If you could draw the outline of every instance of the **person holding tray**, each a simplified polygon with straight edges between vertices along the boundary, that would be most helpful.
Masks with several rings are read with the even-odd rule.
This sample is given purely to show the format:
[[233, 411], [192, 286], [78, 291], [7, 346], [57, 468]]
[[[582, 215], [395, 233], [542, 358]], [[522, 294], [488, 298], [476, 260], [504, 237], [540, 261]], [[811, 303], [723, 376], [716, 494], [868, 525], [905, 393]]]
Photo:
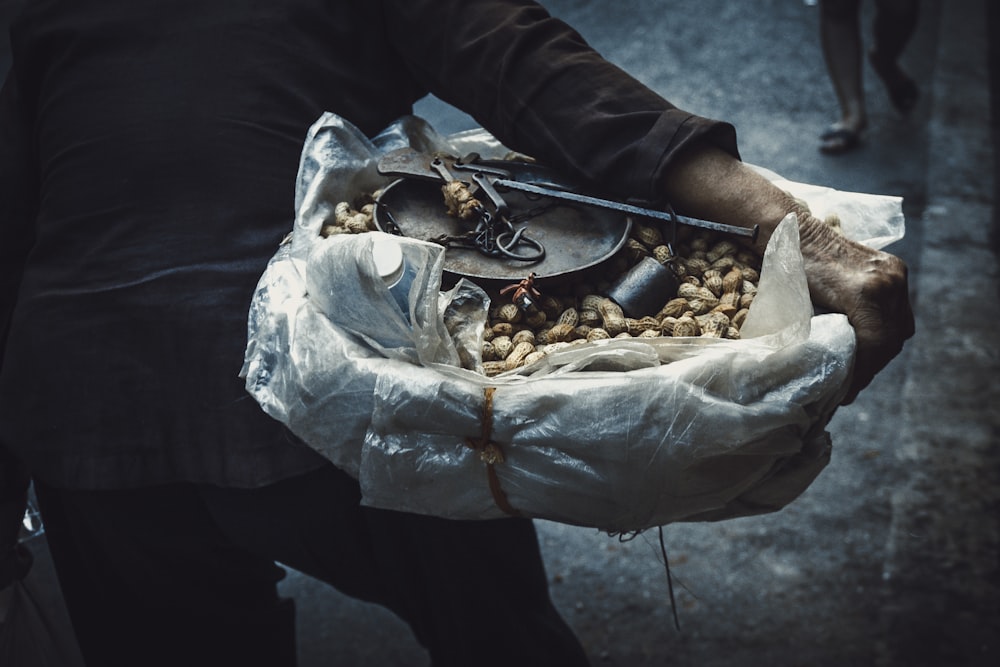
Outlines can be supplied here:
[[428, 91], [468, 112], [506, 145], [625, 199], [671, 203], [679, 212], [735, 224], [760, 224], [760, 244], [787, 212], [800, 211], [802, 246], [815, 302], [849, 315], [860, 342], [852, 396], [897, 354], [913, 330], [903, 262], [836, 236], [739, 161], [734, 127], [677, 108], [593, 51], [573, 29], [528, 0], [289, 1], [285, 2], [122, 0], [71, 2], [29, 1], [11, 25], [13, 64], [0, 96], [0, 443], [22, 461], [32, 476], [54, 563], [83, 656], [89, 665], [295, 665], [294, 609], [276, 593], [283, 563], [351, 595], [384, 605], [407, 621], [435, 665], [585, 665], [586, 653], [551, 603], [533, 524], [526, 519], [465, 523], [361, 507], [358, 484], [263, 413], [238, 378], [253, 287], [294, 217], [293, 185], [305, 131], [325, 111], [334, 111], [371, 136], [405, 113]]

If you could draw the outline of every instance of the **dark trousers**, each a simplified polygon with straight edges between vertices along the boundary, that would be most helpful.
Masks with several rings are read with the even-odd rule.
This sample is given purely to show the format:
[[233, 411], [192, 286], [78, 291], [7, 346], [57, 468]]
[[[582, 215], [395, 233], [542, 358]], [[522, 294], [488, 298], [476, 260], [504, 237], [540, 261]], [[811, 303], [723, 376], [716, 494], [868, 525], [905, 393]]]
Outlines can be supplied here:
[[287, 667], [295, 664], [294, 602], [279, 597], [276, 585], [284, 573], [275, 560], [328, 583], [348, 595], [387, 606], [409, 623], [419, 641], [427, 648], [435, 666], [538, 665], [586, 665], [582, 647], [551, 604], [534, 526], [529, 520], [455, 521], [361, 507], [358, 483], [332, 466], [253, 491], [185, 484], [123, 491], [62, 490], [36, 483], [36, 493], [63, 593], [85, 661], [93, 667], [176, 665]]

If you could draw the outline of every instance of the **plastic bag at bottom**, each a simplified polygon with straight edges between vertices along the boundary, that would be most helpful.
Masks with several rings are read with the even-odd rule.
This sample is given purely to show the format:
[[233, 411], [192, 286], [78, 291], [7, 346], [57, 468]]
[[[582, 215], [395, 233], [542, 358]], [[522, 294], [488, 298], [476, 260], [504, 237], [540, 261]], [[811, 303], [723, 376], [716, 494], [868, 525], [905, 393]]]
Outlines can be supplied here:
[[[775, 511], [799, 496], [828, 462], [832, 443], [824, 427], [848, 374], [844, 361], [853, 354], [853, 333], [843, 316], [820, 316], [809, 338], [762, 357], [747, 357], [739, 347], [705, 349], [704, 355], [660, 366], [623, 372], [574, 373], [497, 386], [491, 398], [491, 440], [498, 446], [504, 461], [492, 464], [507, 505], [525, 514], [615, 532], [627, 532], [678, 521], [719, 519]], [[493, 385], [429, 371], [409, 374], [405, 383], [386, 373], [376, 379], [373, 415], [363, 449], [359, 475], [368, 505], [461, 518], [485, 518], [505, 515], [489, 482], [488, 465], [468, 441], [480, 438], [485, 409], [484, 387]]]

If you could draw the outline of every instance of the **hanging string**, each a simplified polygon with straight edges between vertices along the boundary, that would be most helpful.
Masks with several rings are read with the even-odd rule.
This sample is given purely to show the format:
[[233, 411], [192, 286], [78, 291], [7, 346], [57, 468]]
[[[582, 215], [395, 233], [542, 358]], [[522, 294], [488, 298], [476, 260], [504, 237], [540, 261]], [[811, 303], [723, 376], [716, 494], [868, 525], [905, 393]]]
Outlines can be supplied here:
[[679, 618], [674, 594], [672, 581], [667, 553], [665, 547], [663, 532], [663, 527], [659, 525], [658, 530], [659, 544], [664, 563], [668, 587], [668, 591], [675, 629], [680, 632]]
[[[664, 565], [667, 580], [669, 597], [674, 623], [675, 629], [680, 632], [679, 618], [674, 594], [671, 574], [663, 534], [663, 526], [658, 527], [659, 546]], [[609, 533], [612, 537], [616, 537], [622, 543], [629, 542], [640, 535], [644, 534], [644, 530], [615, 533]]]

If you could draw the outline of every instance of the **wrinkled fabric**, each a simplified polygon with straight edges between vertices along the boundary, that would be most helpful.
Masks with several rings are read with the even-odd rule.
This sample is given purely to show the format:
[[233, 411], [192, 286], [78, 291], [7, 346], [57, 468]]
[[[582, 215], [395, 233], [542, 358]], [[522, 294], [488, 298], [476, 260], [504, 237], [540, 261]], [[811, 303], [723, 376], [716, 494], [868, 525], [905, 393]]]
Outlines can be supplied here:
[[[759, 289], [739, 340], [697, 338], [602, 341], [565, 349], [521, 370], [490, 378], [462, 367], [462, 360], [478, 354], [481, 336], [453, 335], [445, 324], [450, 306], [461, 302], [466, 329], [482, 332], [490, 300], [466, 280], [450, 291], [440, 292], [443, 247], [403, 238], [404, 253], [423, 269], [410, 294], [411, 323], [402, 316], [374, 268], [371, 234], [320, 237], [317, 231], [332, 209], [303, 196], [291, 242], [273, 257], [259, 284], [250, 318], [251, 334], [244, 367], [248, 390], [267, 412], [327, 458], [360, 480], [364, 504], [458, 519], [500, 518], [512, 507], [523, 515], [594, 527], [611, 532], [629, 532], [677, 521], [716, 520], [779, 510], [803, 492], [829, 461], [832, 444], [825, 428], [847, 390], [855, 349], [854, 333], [843, 314], [814, 315], [808, 293], [794, 215], [781, 222], [765, 251]], [[348, 178], [341, 169], [365, 174], [381, 153], [377, 144], [358, 141], [357, 131], [330, 114], [315, 124], [304, 153], [299, 192], [327, 192], [335, 201], [352, 199], [351, 185], [378, 186], [378, 181]], [[775, 179], [781, 186], [806, 200], [845, 202], [851, 230], [899, 238], [903, 230], [899, 198], [844, 193]], [[493, 464], [504, 499], [489, 485], [487, 465], [470, 443], [483, 436], [487, 387], [494, 388], [488, 439], [502, 451], [503, 460]], [[420, 129], [414, 140], [422, 144], [427, 134], [409, 118], [402, 125]], [[337, 156], [323, 166], [313, 155]], [[448, 150], [447, 140], [438, 138], [435, 149]], [[484, 151], [496, 145], [484, 132]]]

